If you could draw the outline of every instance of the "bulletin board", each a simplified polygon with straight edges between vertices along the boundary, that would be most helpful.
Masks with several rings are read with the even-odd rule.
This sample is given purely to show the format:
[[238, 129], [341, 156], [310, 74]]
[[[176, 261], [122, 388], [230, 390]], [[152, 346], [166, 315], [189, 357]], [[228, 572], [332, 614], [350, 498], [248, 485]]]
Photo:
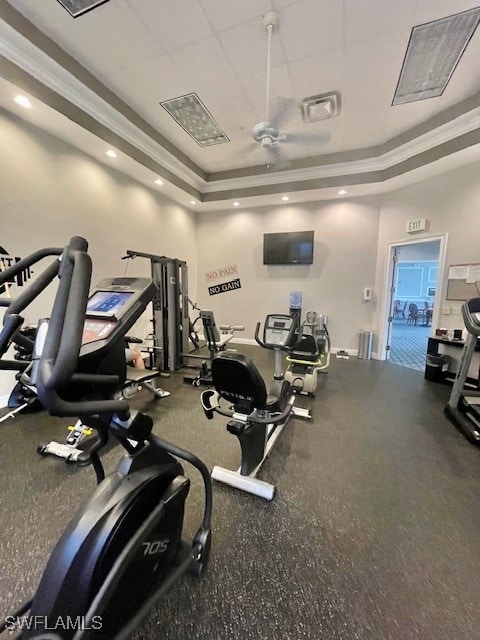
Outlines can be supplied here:
[[476, 283], [480, 281], [480, 263], [470, 263], [468, 264], [462, 264], [450, 265], [448, 273], [448, 281], [446, 299], [448, 300], [465, 301], [480, 296], [480, 293]]

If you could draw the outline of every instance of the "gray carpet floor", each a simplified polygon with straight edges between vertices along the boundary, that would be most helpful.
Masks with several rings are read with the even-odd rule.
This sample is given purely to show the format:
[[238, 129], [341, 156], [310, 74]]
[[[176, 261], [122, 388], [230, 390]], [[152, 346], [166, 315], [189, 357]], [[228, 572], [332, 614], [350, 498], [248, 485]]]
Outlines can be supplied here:
[[[480, 452], [463, 438], [441, 414], [449, 388], [425, 381], [422, 373], [387, 362], [333, 359], [329, 374], [321, 377], [316, 399], [299, 398], [299, 404], [312, 407], [313, 421], [291, 420], [259, 476], [277, 486], [276, 499], [270, 503], [219, 484], [214, 486], [213, 547], [208, 571], [198, 580], [187, 576], [179, 581], [134, 634], [135, 640], [477, 640], [480, 635], [480, 610], [476, 603], [480, 589], [480, 514]], [[74, 511], [95, 486], [92, 469], [70, 467], [59, 459], [38, 457], [36, 443], [63, 436], [66, 421], [38, 414], [3, 423], [0, 428], [0, 514], [0, 613], [6, 613], [32, 594], [52, 546]], [[172, 395], [153, 404], [145, 390], [131, 401], [136, 407], [151, 410], [157, 434], [195, 452], [211, 468], [215, 463], [235, 470], [240, 459], [237, 439], [227, 432], [221, 416], [207, 422], [199, 405], [199, 390], [183, 384], [180, 372], [160, 382]], [[186, 471], [193, 481], [185, 521], [185, 532], [194, 532], [201, 514], [201, 482], [196, 471]], [[258, 347], [240, 347], [253, 357], [266, 377], [273, 369], [271, 354]], [[108, 470], [114, 469], [120, 450], [116, 446], [103, 457]]]

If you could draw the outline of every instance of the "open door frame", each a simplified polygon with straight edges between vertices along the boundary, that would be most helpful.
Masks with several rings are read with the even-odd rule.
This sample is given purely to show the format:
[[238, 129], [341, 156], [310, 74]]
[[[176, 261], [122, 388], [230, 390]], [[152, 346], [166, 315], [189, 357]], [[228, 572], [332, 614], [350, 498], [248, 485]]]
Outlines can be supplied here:
[[389, 318], [391, 314], [391, 304], [393, 299], [391, 289], [393, 280], [394, 264], [393, 257], [397, 247], [439, 240], [440, 242], [438, 262], [439, 261], [437, 276], [435, 302], [431, 326], [437, 326], [439, 315], [440, 317], [441, 302], [443, 299], [443, 282], [445, 269], [446, 253], [448, 234], [431, 236], [423, 236], [419, 238], [388, 243], [387, 247], [385, 268], [384, 273], [384, 286], [382, 296], [382, 301], [378, 348], [377, 357], [380, 361], [388, 359], [386, 350], [389, 332]]

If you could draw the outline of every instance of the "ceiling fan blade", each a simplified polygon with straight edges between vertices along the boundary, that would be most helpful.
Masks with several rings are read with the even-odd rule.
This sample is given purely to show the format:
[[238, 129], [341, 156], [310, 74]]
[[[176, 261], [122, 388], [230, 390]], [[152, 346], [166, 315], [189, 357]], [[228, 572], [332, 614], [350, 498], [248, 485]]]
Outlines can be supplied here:
[[242, 152], [242, 154], [250, 154], [256, 151], [258, 151], [259, 147], [259, 146], [258, 142], [253, 142], [245, 148]]
[[264, 147], [267, 152], [268, 161], [276, 163], [280, 162], [281, 158], [281, 156], [279, 148], [276, 144], [272, 144], [272, 145], [265, 147]]
[[240, 152], [244, 159], [248, 165], [255, 164], [263, 164], [266, 155], [262, 146], [256, 142], [249, 145]]
[[270, 121], [274, 126], [278, 130], [280, 130], [288, 119], [295, 107], [296, 103], [293, 98], [280, 97], [276, 97], [269, 117]]
[[299, 134], [286, 134], [286, 142], [291, 144], [293, 143], [304, 144], [313, 143], [318, 142], [316, 143], [326, 144], [330, 141], [331, 137], [330, 133], [326, 132], [320, 134], [311, 135]]

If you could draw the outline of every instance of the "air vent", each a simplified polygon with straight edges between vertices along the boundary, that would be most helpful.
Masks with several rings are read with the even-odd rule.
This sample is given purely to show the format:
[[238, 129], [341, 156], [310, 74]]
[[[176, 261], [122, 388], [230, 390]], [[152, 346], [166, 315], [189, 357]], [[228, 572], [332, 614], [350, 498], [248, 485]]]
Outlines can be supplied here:
[[63, 7], [75, 18], [86, 12], [91, 10], [100, 5], [108, 1], [109, 0], [58, 0]]
[[201, 101], [195, 93], [193, 93], [170, 100], [159, 103], [191, 137], [202, 147], [224, 143], [229, 141], [229, 139], [219, 126]]
[[425, 24], [415, 26], [412, 30], [401, 72], [392, 104], [396, 105], [440, 96], [444, 91], [460, 59], [475, 31], [480, 19], [480, 8], [476, 8]]
[[326, 120], [338, 116], [341, 109], [341, 100], [340, 93], [336, 91], [305, 98], [301, 103], [303, 121], [308, 123]]

